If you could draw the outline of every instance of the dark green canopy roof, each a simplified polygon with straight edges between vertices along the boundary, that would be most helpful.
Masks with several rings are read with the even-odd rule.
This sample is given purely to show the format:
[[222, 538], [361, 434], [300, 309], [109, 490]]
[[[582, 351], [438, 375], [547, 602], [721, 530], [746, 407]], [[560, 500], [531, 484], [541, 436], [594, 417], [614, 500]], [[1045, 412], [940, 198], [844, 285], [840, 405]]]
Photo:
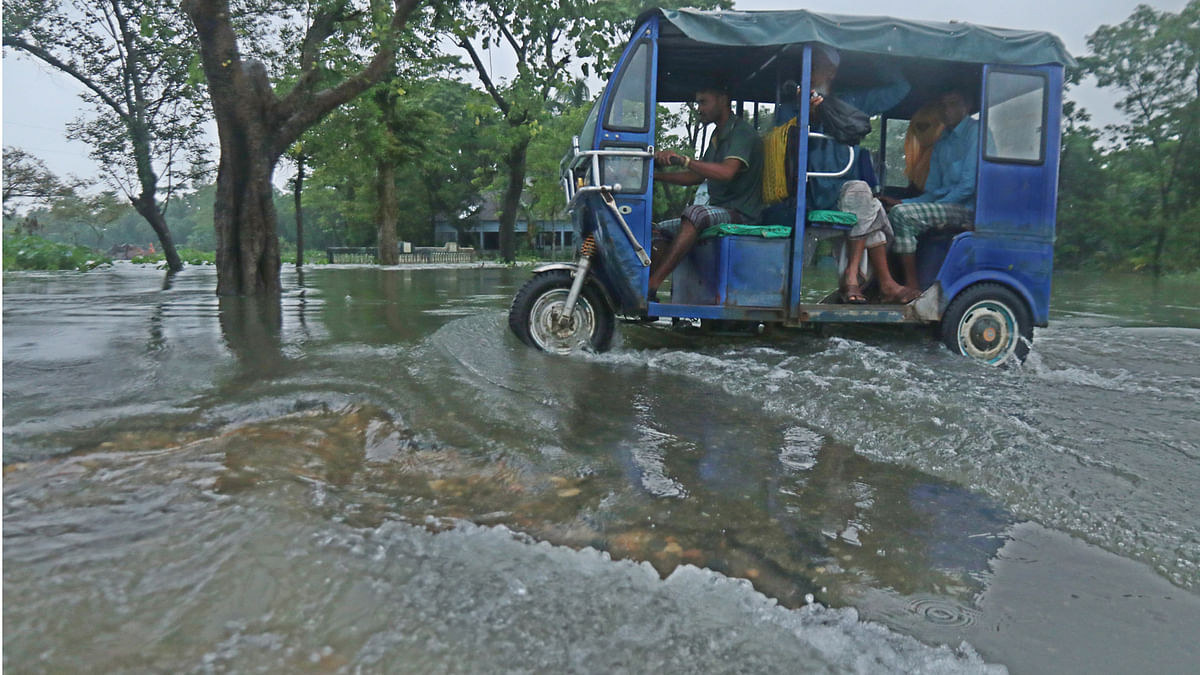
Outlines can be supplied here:
[[897, 18], [824, 14], [803, 10], [766, 11], [702, 11], [690, 9], [671, 10], [657, 9], [643, 14], [639, 23], [655, 11], [661, 15], [660, 36], [664, 47], [680, 41], [692, 41], [727, 46], [756, 47], [782, 46], [796, 43], [817, 42], [848, 51], [985, 64], [1036, 65], [1052, 63], [1073, 67], [1076, 63], [1057, 37], [1047, 32], [993, 28], [958, 22], [913, 21]]

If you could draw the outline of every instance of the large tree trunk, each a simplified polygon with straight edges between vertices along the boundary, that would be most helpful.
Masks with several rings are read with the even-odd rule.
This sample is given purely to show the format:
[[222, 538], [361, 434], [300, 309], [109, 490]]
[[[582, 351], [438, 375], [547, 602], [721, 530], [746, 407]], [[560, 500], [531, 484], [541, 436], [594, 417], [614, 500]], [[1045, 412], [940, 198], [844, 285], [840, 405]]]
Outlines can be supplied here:
[[399, 208], [396, 186], [396, 169], [392, 162], [384, 160], [378, 162], [376, 178], [378, 234], [377, 239], [378, 250], [377, 259], [380, 265], [398, 265], [397, 225]]
[[232, 25], [228, 22], [228, 0], [194, 0], [187, 7], [200, 35], [201, 52], [218, 129], [220, 148], [214, 215], [218, 295], [275, 294], [280, 291], [279, 275], [280, 263], [273, 196], [272, 177], [276, 161], [286, 148], [276, 151], [281, 120], [273, 114], [277, 101], [270, 87], [265, 68], [261, 63], [241, 61]]
[[278, 155], [272, 156], [264, 146], [268, 144], [268, 133], [261, 124], [246, 124], [232, 133], [220, 130], [221, 149], [214, 214], [216, 234], [217, 295], [274, 294], [280, 292], [279, 273], [281, 265], [272, 184], [273, 171]]
[[525, 180], [527, 151], [530, 140], [528, 136], [523, 135], [510, 149], [505, 161], [508, 168], [508, 178], [501, 207], [499, 236], [500, 254], [503, 261], [510, 262], [515, 261], [515, 225], [518, 214], [521, 195], [523, 191]]

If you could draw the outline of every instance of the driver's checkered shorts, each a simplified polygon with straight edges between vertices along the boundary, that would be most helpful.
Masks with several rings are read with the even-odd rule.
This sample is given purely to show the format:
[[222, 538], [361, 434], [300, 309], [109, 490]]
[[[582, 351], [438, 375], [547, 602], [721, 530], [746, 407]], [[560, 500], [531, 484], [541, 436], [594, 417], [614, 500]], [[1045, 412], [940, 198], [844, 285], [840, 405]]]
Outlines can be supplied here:
[[746, 217], [738, 211], [717, 206], [705, 205], [690, 205], [683, 210], [681, 218], [671, 219], [655, 224], [654, 230], [672, 237], [678, 232], [682, 219], [686, 219], [692, 222], [698, 232], [703, 232], [706, 228], [717, 225], [729, 223], [746, 223]]

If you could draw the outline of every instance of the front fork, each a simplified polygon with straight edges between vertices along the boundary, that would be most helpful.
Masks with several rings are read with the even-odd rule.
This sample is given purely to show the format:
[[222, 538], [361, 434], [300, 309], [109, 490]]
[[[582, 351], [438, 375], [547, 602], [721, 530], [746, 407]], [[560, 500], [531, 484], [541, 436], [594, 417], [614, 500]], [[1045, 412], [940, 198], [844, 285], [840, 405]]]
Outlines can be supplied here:
[[561, 313], [557, 320], [558, 328], [563, 329], [569, 328], [575, 306], [582, 291], [591, 262], [591, 258], [595, 251], [595, 243], [594, 236], [588, 236], [581, 245], [580, 256], [576, 266], [574, 279]]

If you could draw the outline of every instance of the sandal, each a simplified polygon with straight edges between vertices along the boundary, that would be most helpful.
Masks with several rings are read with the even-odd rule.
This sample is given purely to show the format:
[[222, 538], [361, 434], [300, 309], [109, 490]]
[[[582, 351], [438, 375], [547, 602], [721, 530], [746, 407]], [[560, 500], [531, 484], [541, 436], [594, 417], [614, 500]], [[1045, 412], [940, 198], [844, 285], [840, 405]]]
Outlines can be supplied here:
[[842, 298], [845, 303], [852, 304], [866, 304], [868, 301], [858, 284], [846, 284], [841, 291]]

